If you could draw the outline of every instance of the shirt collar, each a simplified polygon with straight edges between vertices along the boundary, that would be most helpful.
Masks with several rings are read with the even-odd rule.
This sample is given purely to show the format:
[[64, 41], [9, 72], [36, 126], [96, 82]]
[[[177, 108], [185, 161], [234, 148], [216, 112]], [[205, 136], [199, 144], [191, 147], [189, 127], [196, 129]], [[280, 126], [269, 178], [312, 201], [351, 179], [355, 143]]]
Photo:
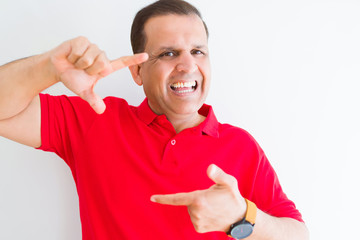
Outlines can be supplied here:
[[198, 112], [202, 115], [206, 117], [206, 118], [199, 126], [203, 133], [213, 137], [219, 138], [219, 122], [218, 122], [214, 112], [212, 106], [205, 104], [203, 104], [203, 105]]
[[142, 120], [146, 125], [148, 125], [154, 121], [154, 120], [158, 115], [152, 111], [148, 104], [148, 100], [146, 97], [143, 102], [137, 107], [137, 115], [141, 121]]
[[[204, 104], [203, 105], [199, 110], [198, 112], [202, 115], [206, 117], [206, 119], [198, 126], [197, 126], [193, 128], [198, 128], [205, 134], [214, 137], [218, 138], [219, 136], [219, 130], [218, 132], [219, 123], [214, 113], [213, 109], [210, 105]], [[147, 125], [151, 124], [155, 119], [158, 115], [152, 111], [148, 104], [148, 100], [146, 97], [143, 102], [137, 107], [137, 115], [139, 118], [141, 120]]]

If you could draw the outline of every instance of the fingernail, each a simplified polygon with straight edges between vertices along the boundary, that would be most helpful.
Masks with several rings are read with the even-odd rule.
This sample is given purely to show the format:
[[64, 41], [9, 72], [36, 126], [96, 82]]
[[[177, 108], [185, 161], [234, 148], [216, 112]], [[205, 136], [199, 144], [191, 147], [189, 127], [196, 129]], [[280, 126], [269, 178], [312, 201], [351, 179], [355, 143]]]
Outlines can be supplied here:
[[156, 200], [154, 196], [151, 196], [150, 199], [151, 200], [149, 201], [156, 202]]

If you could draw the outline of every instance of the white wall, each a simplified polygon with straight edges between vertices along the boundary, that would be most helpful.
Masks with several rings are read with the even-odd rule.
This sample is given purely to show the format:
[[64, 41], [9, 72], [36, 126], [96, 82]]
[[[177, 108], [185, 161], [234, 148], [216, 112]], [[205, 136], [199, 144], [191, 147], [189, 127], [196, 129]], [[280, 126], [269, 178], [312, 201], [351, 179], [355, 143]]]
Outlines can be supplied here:
[[[360, 144], [359, 82], [360, 78], [360, 2], [356, 0], [309, 0], [295, 1], [277, 0], [229, 1], [207, 1], [193, 0], [192, 3], [200, 8], [210, 29], [210, 43], [213, 74], [212, 88], [207, 102], [214, 106], [218, 119], [244, 128], [252, 133], [263, 148], [278, 174], [288, 196], [295, 201], [309, 227], [312, 239], [354, 239], [357, 235], [360, 196], [359, 186], [360, 180], [358, 151]], [[56, 155], [35, 150], [17, 144], [0, 137], [0, 239], [63, 239], [70, 240], [81, 239], [81, 235], [76, 191], [69, 169]], [[0, 5], [0, 64], [19, 58], [44, 52], [66, 40], [83, 34], [101, 47], [111, 59], [130, 54], [129, 31], [132, 19], [138, 9], [149, 2], [144, 0], [101, 0], [56, 1], [42, 0], [1, 0]], [[139, 104], [144, 96], [141, 89], [133, 83], [128, 70], [122, 70], [108, 77], [99, 83], [96, 91], [103, 96], [112, 95], [123, 97], [133, 104]], [[55, 94], [70, 93], [59, 84], [46, 91]]]

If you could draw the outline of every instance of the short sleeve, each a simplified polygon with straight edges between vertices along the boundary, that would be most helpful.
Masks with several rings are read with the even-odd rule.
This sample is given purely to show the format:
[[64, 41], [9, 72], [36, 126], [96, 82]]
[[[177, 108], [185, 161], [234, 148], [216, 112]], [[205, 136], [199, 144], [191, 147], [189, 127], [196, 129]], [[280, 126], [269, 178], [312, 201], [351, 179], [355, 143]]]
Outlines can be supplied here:
[[69, 165], [73, 165], [73, 153], [79, 146], [82, 139], [96, 118], [97, 114], [92, 109], [87, 102], [78, 97], [60, 96], [53, 96], [46, 94], [40, 94], [41, 108], [41, 140], [42, 144], [39, 149], [55, 153], [63, 159]]
[[295, 219], [299, 221], [303, 222], [302, 216], [296, 207], [293, 201], [290, 200], [284, 192], [282, 188], [278, 177], [274, 169], [265, 155], [263, 151], [257, 143], [255, 142], [258, 153], [259, 158], [258, 167], [255, 174], [254, 189], [255, 189], [253, 197], [259, 208], [268, 214], [272, 216], [279, 217], [287, 217]]

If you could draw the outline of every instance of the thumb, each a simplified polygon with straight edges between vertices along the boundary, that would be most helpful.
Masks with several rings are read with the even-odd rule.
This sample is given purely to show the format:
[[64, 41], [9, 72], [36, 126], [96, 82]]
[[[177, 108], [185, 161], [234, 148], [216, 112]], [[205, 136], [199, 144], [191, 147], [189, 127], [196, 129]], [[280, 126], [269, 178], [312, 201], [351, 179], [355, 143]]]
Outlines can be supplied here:
[[237, 187], [237, 181], [233, 176], [226, 173], [224, 171], [214, 164], [212, 164], [208, 167], [207, 171], [208, 177], [212, 180], [217, 184], [222, 185], [227, 185], [231, 187]]
[[89, 91], [84, 91], [80, 96], [83, 100], [87, 101], [97, 114], [101, 114], [105, 111], [106, 107], [105, 103], [104, 102], [100, 96], [96, 94], [93, 90], [87, 90]]

